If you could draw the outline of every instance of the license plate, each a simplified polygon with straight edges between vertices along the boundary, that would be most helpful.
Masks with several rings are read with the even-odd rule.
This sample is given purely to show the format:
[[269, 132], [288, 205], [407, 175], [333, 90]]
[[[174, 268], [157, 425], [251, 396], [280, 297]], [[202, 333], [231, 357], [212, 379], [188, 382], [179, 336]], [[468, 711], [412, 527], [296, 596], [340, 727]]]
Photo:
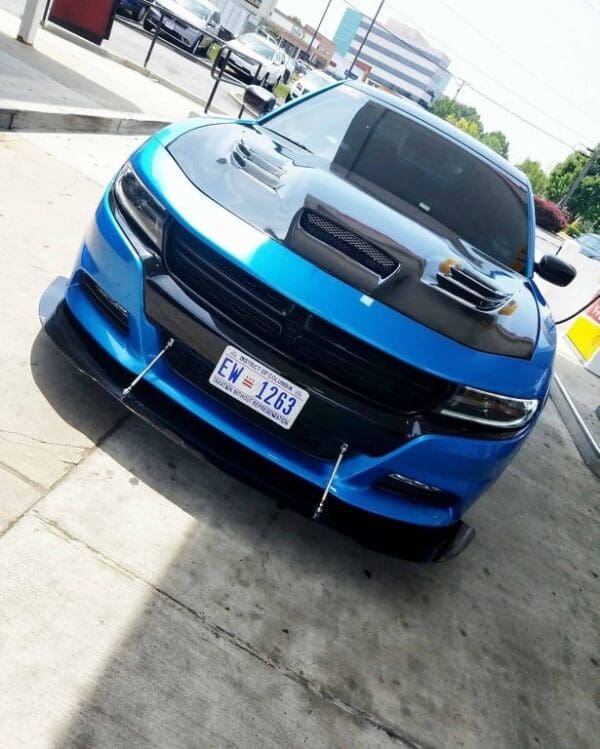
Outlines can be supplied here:
[[309, 393], [295, 385], [252, 358], [231, 346], [227, 346], [209, 379], [210, 384], [285, 429], [290, 429], [308, 400]]
[[168, 30], [175, 30], [176, 23], [174, 19], [169, 18], [165, 18], [163, 21], [163, 26]]

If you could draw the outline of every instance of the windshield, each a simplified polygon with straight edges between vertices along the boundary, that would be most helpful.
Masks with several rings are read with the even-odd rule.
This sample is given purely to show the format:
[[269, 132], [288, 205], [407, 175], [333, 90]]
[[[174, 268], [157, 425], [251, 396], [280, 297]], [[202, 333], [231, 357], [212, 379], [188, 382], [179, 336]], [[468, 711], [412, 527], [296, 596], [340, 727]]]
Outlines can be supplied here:
[[579, 243], [590, 249], [595, 251], [600, 252], [600, 235], [585, 235], [578, 238]]
[[178, 0], [180, 4], [200, 18], [205, 21], [209, 19], [209, 18], [213, 9], [205, 5], [199, 0]]
[[322, 93], [270, 119], [264, 126], [270, 131], [298, 144], [330, 162], [330, 167], [337, 175], [400, 212], [414, 215], [414, 208], [423, 216], [423, 223], [430, 225], [432, 220], [501, 263], [521, 273], [525, 273], [528, 253], [528, 198], [525, 188], [462, 146], [351, 86], [343, 85]]
[[269, 60], [271, 60], [277, 50], [264, 39], [253, 34], [241, 36], [238, 40], [254, 52], [263, 57]]

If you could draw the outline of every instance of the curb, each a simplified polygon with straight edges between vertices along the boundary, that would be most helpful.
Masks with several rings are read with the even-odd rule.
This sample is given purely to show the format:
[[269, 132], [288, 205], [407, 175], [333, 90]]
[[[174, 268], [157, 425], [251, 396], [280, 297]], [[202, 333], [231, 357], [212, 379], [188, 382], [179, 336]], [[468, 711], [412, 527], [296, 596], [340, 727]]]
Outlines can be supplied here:
[[123, 135], [150, 135], [170, 124], [169, 121], [152, 119], [121, 112], [112, 112], [104, 110], [79, 109], [41, 104], [26, 104], [22, 102], [0, 101], [0, 131], [66, 132], [72, 132]]
[[[47, 32], [64, 39], [88, 51], [122, 65], [149, 78], [172, 91], [204, 108], [206, 104], [206, 100], [191, 93], [181, 86], [155, 73], [139, 64], [115, 54], [60, 27], [47, 22], [41, 26]], [[215, 106], [211, 106], [211, 113], [227, 117], [232, 116]]]
[[554, 374], [550, 390], [551, 397], [577, 448], [586, 464], [594, 474], [600, 477], [600, 447], [589, 430], [565, 386], [558, 376]]

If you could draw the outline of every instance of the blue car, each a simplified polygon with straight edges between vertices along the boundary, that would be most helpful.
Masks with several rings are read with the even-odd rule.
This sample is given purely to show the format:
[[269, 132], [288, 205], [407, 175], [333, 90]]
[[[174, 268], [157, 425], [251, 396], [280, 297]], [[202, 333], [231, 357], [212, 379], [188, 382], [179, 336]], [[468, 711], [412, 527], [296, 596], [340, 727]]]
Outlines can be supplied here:
[[[565, 286], [574, 276], [573, 268], [551, 255], [534, 264], [534, 206], [529, 180], [491, 150], [414, 104], [352, 81], [318, 91], [256, 120], [192, 119], [160, 131], [133, 154], [108, 187], [83, 242], [73, 275], [55, 280], [41, 300], [40, 315], [46, 331], [72, 362], [132, 410], [180, 443], [203, 454], [252, 483], [290, 497], [310, 515], [327, 522], [342, 508], [395, 529], [407, 541], [418, 539], [419, 559], [442, 560], [456, 556], [475, 535], [462, 516], [502, 473], [529, 435], [547, 399], [556, 344], [555, 325], [533, 278], [534, 270], [549, 281]], [[267, 107], [273, 103], [262, 89], [249, 87], [246, 97]]]

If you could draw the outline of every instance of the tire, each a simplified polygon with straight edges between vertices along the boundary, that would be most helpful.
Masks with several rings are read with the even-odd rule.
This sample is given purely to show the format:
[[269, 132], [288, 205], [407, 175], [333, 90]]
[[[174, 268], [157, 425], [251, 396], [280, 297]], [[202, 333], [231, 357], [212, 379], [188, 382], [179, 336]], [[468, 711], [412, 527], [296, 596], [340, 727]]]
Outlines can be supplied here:
[[144, 16], [143, 23], [143, 27], [146, 31], [150, 32], [154, 31], [155, 27], [154, 26], [148, 19], [148, 14], [147, 12]]
[[201, 56], [200, 52], [201, 48], [201, 43], [204, 37], [200, 36], [193, 45], [191, 49], [190, 50], [191, 54], [195, 56]]
[[286, 70], [283, 75], [282, 79], [283, 83], [287, 84], [291, 76], [291, 75], [290, 71], [286, 69]]

